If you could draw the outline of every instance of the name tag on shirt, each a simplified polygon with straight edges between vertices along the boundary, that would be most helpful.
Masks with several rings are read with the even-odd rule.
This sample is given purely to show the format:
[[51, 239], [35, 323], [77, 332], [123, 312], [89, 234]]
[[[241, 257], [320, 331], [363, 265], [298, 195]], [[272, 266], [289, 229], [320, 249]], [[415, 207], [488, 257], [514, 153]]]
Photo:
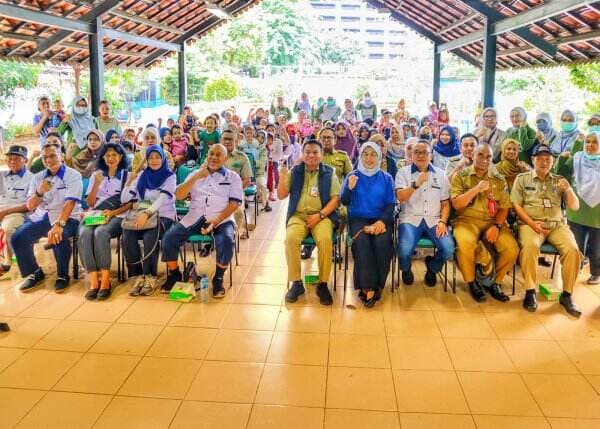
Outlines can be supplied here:
[[543, 198], [543, 202], [544, 208], [552, 208], [552, 204], [550, 199], [548, 198]]
[[310, 191], [310, 196], [313, 197], [317, 197], [319, 195], [318, 188], [319, 187], [312, 187]]

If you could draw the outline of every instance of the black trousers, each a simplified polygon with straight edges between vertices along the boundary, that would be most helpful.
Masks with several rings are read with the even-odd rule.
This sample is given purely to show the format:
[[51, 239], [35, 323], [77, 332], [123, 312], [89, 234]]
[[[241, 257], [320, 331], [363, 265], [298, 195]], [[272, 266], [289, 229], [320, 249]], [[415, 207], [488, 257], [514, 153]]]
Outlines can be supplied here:
[[588, 256], [590, 264], [590, 274], [594, 276], [600, 275], [600, 229], [591, 227], [568, 221], [570, 228], [573, 233], [580, 251], [584, 256]]
[[[357, 238], [353, 240], [351, 249], [354, 259], [354, 266], [353, 270], [354, 284], [354, 289], [383, 289], [390, 269], [390, 265], [394, 249], [392, 236], [393, 230], [393, 225], [386, 225], [386, 232], [379, 235], [373, 235], [362, 232]], [[373, 224], [377, 219], [349, 218], [349, 231], [352, 237], [365, 226]]]

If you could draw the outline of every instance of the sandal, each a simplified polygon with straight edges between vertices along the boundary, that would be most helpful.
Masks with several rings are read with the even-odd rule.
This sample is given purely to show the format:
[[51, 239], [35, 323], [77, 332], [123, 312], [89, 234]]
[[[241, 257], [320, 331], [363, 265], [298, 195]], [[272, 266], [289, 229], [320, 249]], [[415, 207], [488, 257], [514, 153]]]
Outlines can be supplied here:
[[372, 308], [375, 304], [377, 301], [376, 296], [377, 298], [377, 295], [374, 290], [368, 290], [365, 296], [366, 300], [364, 304], [364, 306], [368, 308]]

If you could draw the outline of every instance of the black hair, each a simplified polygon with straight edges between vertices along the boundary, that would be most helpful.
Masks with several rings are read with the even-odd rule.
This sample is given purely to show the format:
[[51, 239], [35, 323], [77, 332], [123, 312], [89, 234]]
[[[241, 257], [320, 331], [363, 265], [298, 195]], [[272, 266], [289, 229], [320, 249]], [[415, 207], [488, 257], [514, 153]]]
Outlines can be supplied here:
[[182, 127], [178, 124], [174, 124], [171, 128], [170, 130], [172, 133], [173, 129], [180, 129], [181, 131]]
[[98, 154], [96, 165], [97, 169], [102, 170], [107, 176], [109, 169], [104, 159], [104, 156], [109, 149], [112, 149], [118, 153], [121, 157], [120, 163], [117, 167], [117, 171], [122, 170], [129, 170], [129, 164], [124, 147], [119, 143], [107, 143], [103, 145]]
[[312, 135], [304, 141], [302, 145], [302, 148], [303, 150], [305, 146], [313, 144], [313, 145], [317, 145], [320, 147], [321, 151], [323, 147], [321, 142], [314, 138], [316, 136]]
[[476, 143], [476, 145], [479, 144], [479, 140], [478, 137], [471, 133], [465, 133], [460, 137], [459, 141], [461, 144], [464, 138], [469, 138], [469, 137], [474, 139]]

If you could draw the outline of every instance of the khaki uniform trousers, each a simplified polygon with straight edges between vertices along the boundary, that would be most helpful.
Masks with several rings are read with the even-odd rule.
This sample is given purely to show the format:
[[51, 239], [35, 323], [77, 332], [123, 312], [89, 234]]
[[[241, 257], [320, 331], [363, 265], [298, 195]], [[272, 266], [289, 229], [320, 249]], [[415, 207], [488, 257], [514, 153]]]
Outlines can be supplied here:
[[16, 229], [21, 226], [24, 222], [25, 217], [23, 213], [14, 213], [4, 217], [1, 223], [1, 227], [4, 232], [4, 239], [5, 245], [1, 252], [0, 256], [4, 264], [8, 265], [10, 264], [13, 253], [12, 247], [10, 243], [11, 242], [11, 238]]
[[[485, 259], [479, 250], [481, 245], [479, 244], [480, 238], [491, 224], [489, 221], [478, 220], [470, 218], [468, 221], [464, 220], [457, 220], [454, 225], [453, 230], [456, 243], [456, 257], [459, 269], [463, 276], [464, 281], [468, 283], [475, 280], [475, 266], [476, 262], [483, 262]], [[496, 271], [495, 282], [501, 285], [505, 276], [512, 268], [516, 262], [519, 254], [519, 247], [507, 226], [503, 226], [499, 234], [497, 241], [493, 245], [498, 255], [496, 262]]]
[[526, 289], [536, 289], [537, 285], [537, 280], [538, 258], [540, 255], [540, 249], [543, 243], [547, 242], [553, 246], [558, 250], [560, 256], [563, 291], [572, 292], [577, 279], [580, 267], [581, 256], [573, 234], [568, 226], [564, 224], [560, 224], [557, 228], [553, 229], [548, 236], [544, 236], [535, 232], [532, 228], [527, 225], [519, 225], [519, 240], [521, 248], [520, 261], [521, 270], [523, 275]]
[[286, 233], [286, 256], [288, 271], [288, 282], [293, 281], [302, 280], [300, 247], [302, 242], [310, 233], [314, 240], [318, 249], [318, 262], [320, 282], [328, 282], [331, 273], [333, 245], [332, 239], [333, 233], [333, 222], [328, 218], [322, 220], [310, 231], [305, 222], [300, 216], [292, 216], [287, 224]]

